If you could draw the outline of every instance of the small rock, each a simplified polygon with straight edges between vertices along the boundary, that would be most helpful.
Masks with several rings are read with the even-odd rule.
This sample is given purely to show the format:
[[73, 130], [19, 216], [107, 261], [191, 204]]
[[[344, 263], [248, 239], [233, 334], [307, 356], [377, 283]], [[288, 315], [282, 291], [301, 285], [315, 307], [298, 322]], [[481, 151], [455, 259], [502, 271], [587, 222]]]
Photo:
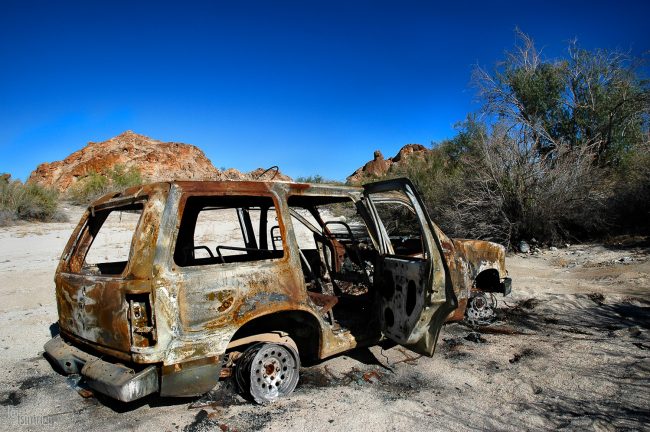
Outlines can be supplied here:
[[470, 332], [465, 338], [466, 340], [477, 343], [484, 343], [488, 341], [484, 338], [483, 338], [481, 334], [477, 332]]
[[549, 251], [557, 251], [558, 249], [557, 247], [551, 246], [549, 249]]
[[633, 326], [628, 329], [630, 336], [635, 337], [640, 337], [642, 334], [641, 328], [638, 326]]
[[519, 244], [519, 248], [520, 252], [525, 253], [529, 253], [530, 251], [530, 247], [528, 243], [522, 240]]
[[451, 348], [454, 348], [463, 344], [461, 340], [458, 338], [447, 338], [445, 339], [442, 340]]
[[625, 256], [617, 260], [620, 264], [621, 263], [625, 264], [630, 263], [634, 260], [633, 258], [629, 256]]
[[605, 300], [605, 296], [601, 293], [591, 293], [587, 295], [592, 301], [600, 305], [602, 305]]
[[84, 388], [78, 388], [76, 389], [79, 395], [83, 398], [89, 398], [94, 396], [93, 392], [91, 390]]
[[381, 375], [376, 371], [371, 371], [364, 373], [362, 377], [367, 382], [371, 383], [375, 383], [379, 381], [381, 377]]

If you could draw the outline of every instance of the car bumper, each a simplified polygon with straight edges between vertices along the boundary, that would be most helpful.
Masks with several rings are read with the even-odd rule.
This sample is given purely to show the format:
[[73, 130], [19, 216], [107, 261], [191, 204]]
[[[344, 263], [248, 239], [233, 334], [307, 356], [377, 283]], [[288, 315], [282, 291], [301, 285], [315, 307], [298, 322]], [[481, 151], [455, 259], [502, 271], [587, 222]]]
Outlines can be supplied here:
[[44, 348], [46, 353], [60, 368], [65, 374], [80, 374], [85, 378], [90, 388], [120, 401], [129, 402], [159, 391], [159, 375], [158, 368], [152, 365], [138, 371], [123, 365], [111, 363], [67, 343], [60, 336], [56, 336], [45, 344]]

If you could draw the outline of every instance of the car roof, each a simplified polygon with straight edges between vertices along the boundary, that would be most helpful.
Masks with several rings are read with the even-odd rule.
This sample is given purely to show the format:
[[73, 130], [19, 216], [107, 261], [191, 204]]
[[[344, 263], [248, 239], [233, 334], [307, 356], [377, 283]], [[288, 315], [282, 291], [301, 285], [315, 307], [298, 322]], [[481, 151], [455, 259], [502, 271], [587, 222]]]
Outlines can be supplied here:
[[224, 192], [230, 194], [240, 193], [249, 195], [275, 193], [282, 195], [288, 195], [295, 205], [304, 206], [325, 204], [329, 202], [339, 202], [348, 200], [352, 197], [360, 195], [363, 191], [363, 187], [317, 183], [303, 183], [297, 182], [275, 181], [230, 180], [220, 181], [195, 181], [176, 180], [168, 182], [155, 182], [132, 187], [122, 191], [108, 193], [94, 202], [92, 206], [104, 205], [117, 200], [126, 199], [130, 197], [148, 195], [156, 191], [169, 190], [169, 188], [175, 186], [187, 193], [217, 193]]
[[272, 191], [285, 191], [287, 195], [347, 197], [351, 195], [357, 195], [363, 191], [363, 187], [317, 183], [308, 183], [277, 181], [246, 181], [175, 181], [171, 183], [176, 185], [186, 192], [219, 192], [226, 191], [230, 193], [266, 193]]

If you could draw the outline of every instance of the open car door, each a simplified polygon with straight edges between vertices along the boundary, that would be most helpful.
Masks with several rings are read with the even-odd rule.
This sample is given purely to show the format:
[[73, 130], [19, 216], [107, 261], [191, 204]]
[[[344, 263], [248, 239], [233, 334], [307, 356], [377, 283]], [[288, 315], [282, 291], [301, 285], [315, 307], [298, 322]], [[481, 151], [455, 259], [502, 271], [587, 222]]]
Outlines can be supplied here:
[[385, 336], [418, 353], [432, 357], [441, 327], [447, 315], [456, 308], [457, 304], [440, 244], [429, 217], [413, 184], [407, 179], [393, 179], [364, 185], [364, 197], [362, 202], [375, 228], [374, 238], [379, 255], [374, 274], [374, 283], [379, 300], [381, 326]]

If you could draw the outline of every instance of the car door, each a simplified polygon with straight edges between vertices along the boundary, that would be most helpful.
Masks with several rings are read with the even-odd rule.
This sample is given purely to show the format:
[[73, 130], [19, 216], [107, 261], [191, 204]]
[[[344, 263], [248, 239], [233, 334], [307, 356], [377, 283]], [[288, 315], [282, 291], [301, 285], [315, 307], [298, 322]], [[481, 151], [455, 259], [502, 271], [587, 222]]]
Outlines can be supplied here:
[[385, 336], [414, 351], [429, 356], [433, 354], [440, 329], [447, 315], [457, 307], [446, 263], [441, 252], [441, 247], [423, 203], [413, 184], [407, 179], [393, 179], [364, 185], [363, 205], [374, 226], [374, 235], [379, 255], [375, 270], [374, 284], [378, 295], [380, 310], [380, 322]]

